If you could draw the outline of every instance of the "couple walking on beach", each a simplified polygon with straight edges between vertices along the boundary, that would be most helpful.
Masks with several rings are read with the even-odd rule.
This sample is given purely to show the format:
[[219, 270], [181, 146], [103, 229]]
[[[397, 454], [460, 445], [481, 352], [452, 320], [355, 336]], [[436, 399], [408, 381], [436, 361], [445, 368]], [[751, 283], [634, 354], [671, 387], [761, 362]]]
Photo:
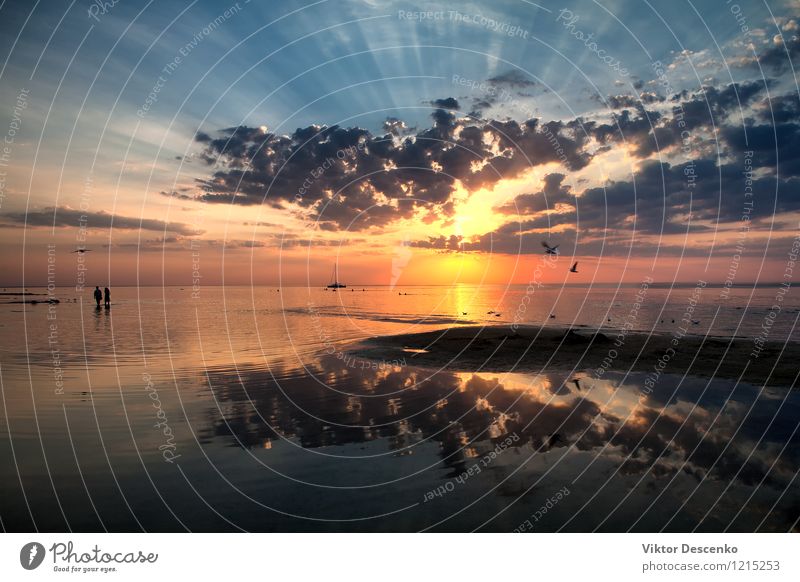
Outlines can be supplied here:
[[94, 296], [98, 309], [100, 306], [101, 301], [104, 297], [104, 301], [105, 307], [110, 307], [110, 291], [108, 287], [104, 287], [104, 292], [102, 292], [97, 285], [94, 292]]

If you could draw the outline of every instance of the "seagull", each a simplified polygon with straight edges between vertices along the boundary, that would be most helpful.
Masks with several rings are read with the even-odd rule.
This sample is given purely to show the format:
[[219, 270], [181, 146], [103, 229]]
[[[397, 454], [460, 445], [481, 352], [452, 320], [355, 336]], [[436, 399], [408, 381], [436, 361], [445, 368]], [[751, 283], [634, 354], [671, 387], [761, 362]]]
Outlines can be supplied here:
[[501, 315], [501, 313], [495, 313], [496, 318], [497, 317], [500, 317]]
[[559, 251], [558, 250], [559, 245], [552, 246], [552, 247], [545, 241], [541, 241], [541, 245], [545, 248], [545, 253], [549, 255], [557, 255]]
[[577, 268], [578, 262], [575, 262], [571, 268], [570, 267], [570, 272], [573, 273], [578, 273]]
[[554, 319], [555, 318], [556, 318], [555, 314], [550, 314], [550, 316], [549, 317]]
[[694, 325], [699, 325], [700, 321], [701, 320], [692, 319], [691, 322]]
[[467, 312], [462, 312], [462, 315], [467, 315]]
[[73, 251], [71, 252], [74, 253], [80, 253], [82, 254], [86, 252], [91, 252], [91, 249], [86, 249], [80, 248]]

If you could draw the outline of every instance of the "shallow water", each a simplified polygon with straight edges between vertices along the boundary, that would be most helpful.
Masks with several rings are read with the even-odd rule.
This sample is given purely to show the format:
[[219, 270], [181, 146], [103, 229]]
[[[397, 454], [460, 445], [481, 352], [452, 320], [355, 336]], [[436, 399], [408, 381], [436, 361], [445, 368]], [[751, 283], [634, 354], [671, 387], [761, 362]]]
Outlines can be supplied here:
[[[3, 412], [0, 416], [0, 518], [6, 530], [217, 530], [308, 531], [483, 530], [593, 531], [658, 530], [740, 531], [792, 529], [800, 515], [797, 480], [799, 392], [716, 380], [662, 376], [652, 394], [642, 390], [644, 374], [608, 374], [598, 381], [581, 372], [550, 370], [541, 375], [480, 373], [472, 370], [422, 370], [404, 362], [370, 362], [345, 356], [346, 343], [374, 335], [425, 331], [454, 324], [511, 322], [526, 289], [493, 287], [368, 288], [364, 291], [204, 287], [194, 300], [190, 288], [114, 288], [111, 310], [69, 301], [56, 306], [0, 304], [0, 356]], [[524, 321], [548, 325], [614, 326], [629, 314], [637, 288], [591, 290], [537, 290]], [[700, 321], [693, 333], [749, 335], [760, 329], [776, 289], [758, 288], [746, 309], [752, 290], [735, 289], [729, 302], [719, 301], [719, 289], [706, 288], [692, 316]], [[681, 319], [694, 289], [649, 289], [635, 328], [669, 332], [672, 318]], [[798, 314], [787, 298], [769, 339], [799, 339], [791, 331]]]

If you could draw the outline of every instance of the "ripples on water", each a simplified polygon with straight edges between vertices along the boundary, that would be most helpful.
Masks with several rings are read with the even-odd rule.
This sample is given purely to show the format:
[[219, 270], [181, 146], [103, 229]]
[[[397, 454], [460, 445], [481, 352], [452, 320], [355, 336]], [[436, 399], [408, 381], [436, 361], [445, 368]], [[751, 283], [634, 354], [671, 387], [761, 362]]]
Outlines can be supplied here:
[[[564, 487], [570, 492], [534, 524], [534, 530], [787, 530], [800, 515], [797, 485], [799, 404], [797, 392], [748, 386], [729, 381], [663, 376], [652, 395], [642, 393], [643, 374], [610, 374], [599, 380], [551, 369], [541, 375], [476, 373], [471, 370], [423, 370], [403, 362], [369, 362], [345, 356], [346, 343], [374, 335], [423, 331], [456, 324], [511, 322], [525, 288], [480, 287], [326, 290], [260, 288], [204, 288], [198, 300], [179, 288], [114, 289], [114, 306], [108, 311], [77, 303], [60, 303], [49, 321], [47, 305], [0, 305], [3, 409], [0, 431], [0, 514], [5, 528], [13, 530], [300, 530], [514, 530]], [[629, 313], [636, 290], [574, 290], [537, 290], [526, 317], [532, 324], [615, 326]], [[772, 303], [773, 289], [758, 289], [746, 310], [748, 290], [734, 290], [728, 302], [718, 301], [719, 289], [707, 288], [693, 317], [701, 320], [694, 333], [749, 335], [759, 328]], [[692, 289], [651, 289], [636, 326], [670, 333], [671, 320], [681, 318]], [[771, 333], [774, 340], [790, 337], [797, 308], [786, 304]], [[56, 347], [63, 372], [63, 394], [56, 391], [52, 347]], [[484, 465], [485, 458], [511, 435], [514, 442]], [[179, 456], [166, 463], [164, 448]]]

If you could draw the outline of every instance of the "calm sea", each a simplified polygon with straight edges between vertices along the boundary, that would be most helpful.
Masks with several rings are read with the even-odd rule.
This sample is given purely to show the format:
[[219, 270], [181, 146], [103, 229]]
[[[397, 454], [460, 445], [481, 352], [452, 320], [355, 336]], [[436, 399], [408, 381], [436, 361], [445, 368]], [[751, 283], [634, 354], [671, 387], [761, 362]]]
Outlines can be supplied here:
[[194, 296], [190, 287], [113, 288], [111, 309], [98, 308], [67, 290], [58, 305], [14, 303], [20, 296], [0, 295], [0, 519], [5, 530], [78, 531], [352, 531], [514, 531], [782, 530], [796, 528], [800, 510], [798, 484], [800, 392], [718, 380], [664, 375], [651, 395], [641, 391], [644, 374], [608, 374], [600, 380], [556, 368], [537, 375], [458, 369], [431, 371], [403, 362], [367, 362], [345, 356], [346, 344], [375, 335], [428, 331], [453, 325], [511, 323], [616, 328], [628, 322], [638, 330], [671, 333], [688, 315], [691, 333], [751, 337], [770, 319], [769, 339], [798, 341], [799, 298], [785, 293], [775, 313], [777, 287], [732, 290], [726, 299], [720, 288], [547, 288], [462, 286], [454, 287], [360, 287], [332, 292], [320, 288], [204, 287]]

